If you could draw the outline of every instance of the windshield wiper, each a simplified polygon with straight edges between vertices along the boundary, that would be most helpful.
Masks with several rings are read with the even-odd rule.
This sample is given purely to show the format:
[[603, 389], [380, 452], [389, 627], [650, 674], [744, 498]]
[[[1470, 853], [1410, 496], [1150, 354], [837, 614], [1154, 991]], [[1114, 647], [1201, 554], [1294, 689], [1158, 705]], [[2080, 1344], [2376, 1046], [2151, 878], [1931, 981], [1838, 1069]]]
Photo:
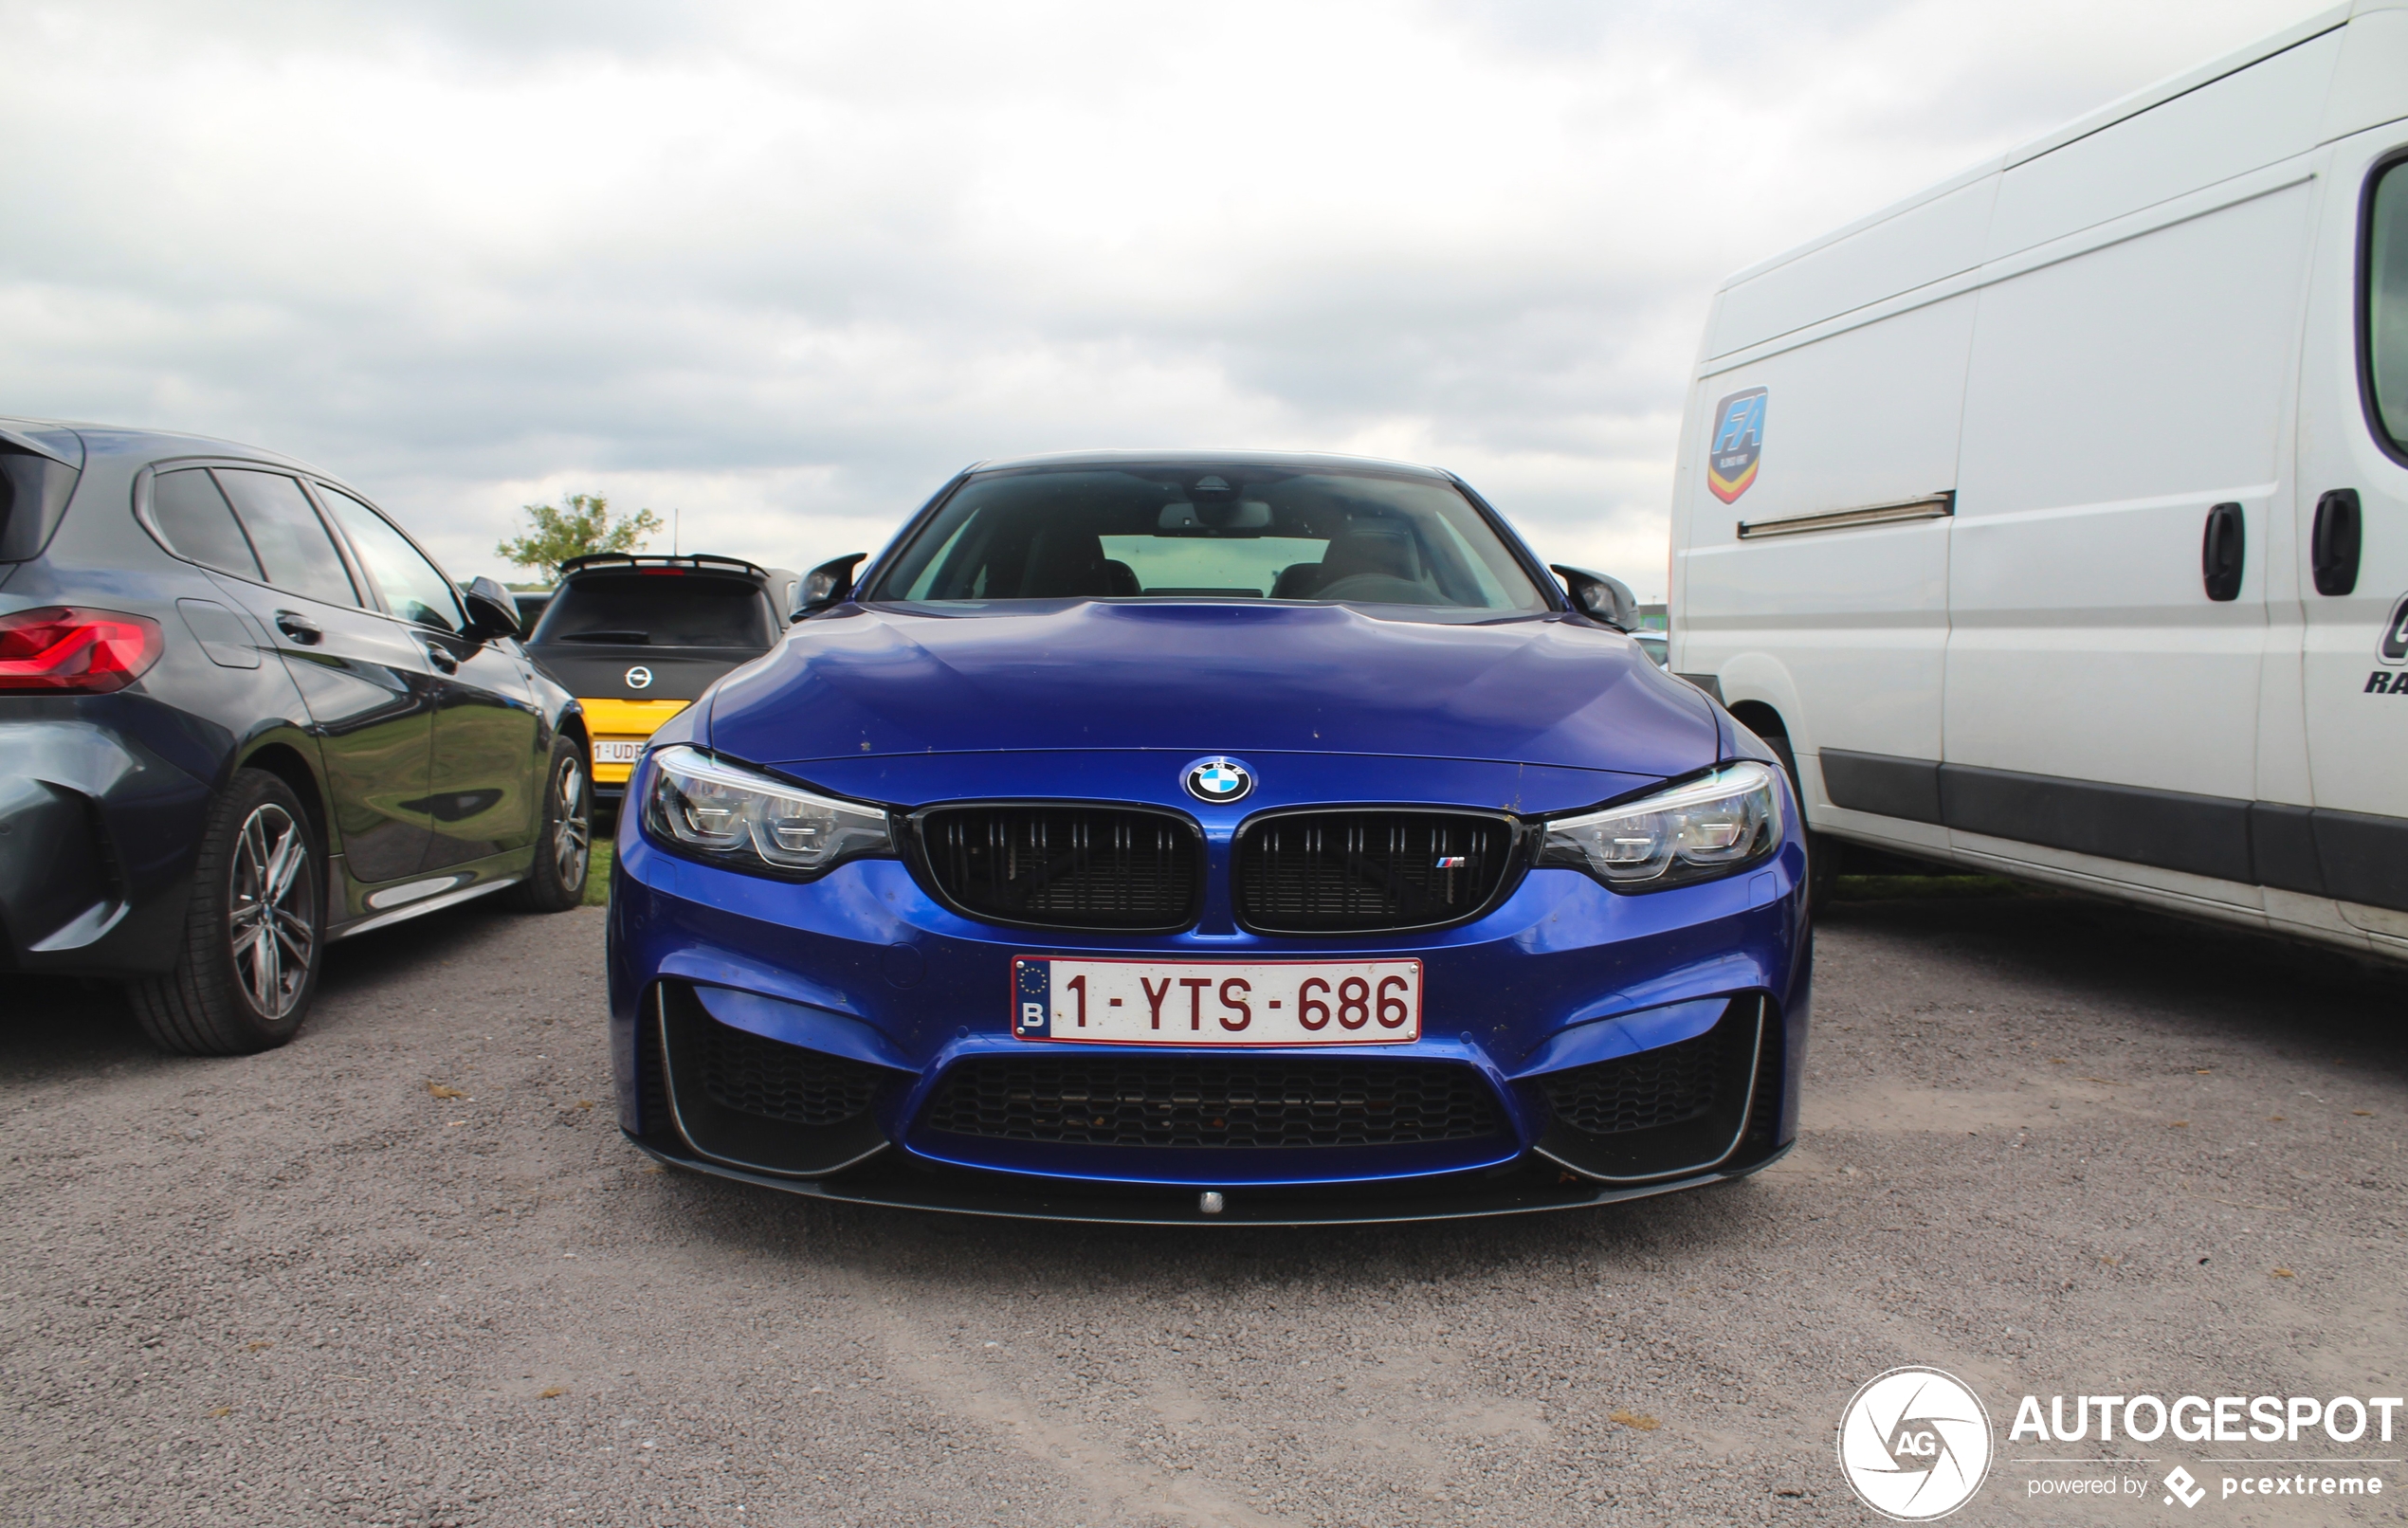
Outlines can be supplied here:
[[643, 630], [591, 630], [573, 633], [565, 633], [552, 640], [574, 642], [649, 645], [649, 632]]

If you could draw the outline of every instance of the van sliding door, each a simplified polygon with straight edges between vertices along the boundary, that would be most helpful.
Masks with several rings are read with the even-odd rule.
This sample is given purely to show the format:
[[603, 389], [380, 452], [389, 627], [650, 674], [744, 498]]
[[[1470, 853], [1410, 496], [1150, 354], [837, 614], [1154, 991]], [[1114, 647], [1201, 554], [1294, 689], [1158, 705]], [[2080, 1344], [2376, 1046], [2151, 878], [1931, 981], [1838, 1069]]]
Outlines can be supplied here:
[[[1914, 849], [1943, 845], [1935, 813], [1884, 799], [1836, 807], [1825, 787], [1835, 755], [1928, 761], [1939, 757], [1948, 541], [1946, 516], [1974, 298], [1967, 294], [1922, 304], [1789, 348], [1741, 355], [1738, 364], [1702, 378], [1688, 412], [1706, 423], [1705, 438], [1689, 443], [1679, 603], [1673, 615], [1682, 670], [1713, 676], [1743, 721], [1784, 727], [1797, 756], [1806, 809], [1815, 828]], [[1706, 468], [1719, 460], [1735, 475], [1718, 479]]]
[[2112, 124], [2041, 149], [2004, 169], [1986, 247], [1969, 379], [1951, 556], [1942, 803], [1953, 848], [2253, 914], [2262, 908], [2250, 836], [2265, 743], [2281, 745], [2284, 724], [2260, 732], [2270, 679], [2270, 573], [2279, 575], [2289, 525], [2292, 414], [2325, 101], [2344, 36], [2338, 27]]

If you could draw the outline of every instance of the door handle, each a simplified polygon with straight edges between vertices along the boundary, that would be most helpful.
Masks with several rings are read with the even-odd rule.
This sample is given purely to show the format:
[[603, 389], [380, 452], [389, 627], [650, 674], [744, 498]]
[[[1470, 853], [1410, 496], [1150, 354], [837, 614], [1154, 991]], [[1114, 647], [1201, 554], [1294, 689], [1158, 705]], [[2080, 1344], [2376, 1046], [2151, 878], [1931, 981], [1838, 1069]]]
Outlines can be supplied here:
[[2332, 597], [2353, 593], [2359, 572], [2362, 536], [2360, 497], [2356, 489], [2344, 488], [2326, 492], [2319, 498], [2311, 529], [2310, 558], [2314, 586], [2319, 593]]
[[457, 674], [461, 663], [447, 647], [432, 639], [422, 639], [424, 646], [431, 663], [438, 670], [447, 675]]
[[316, 646], [322, 640], [323, 632], [318, 625], [297, 612], [280, 609], [274, 619], [277, 628], [295, 643], [305, 646]]
[[2206, 592], [2211, 601], [2227, 602], [2237, 599], [2244, 577], [2246, 531], [2242, 507], [2237, 501], [2215, 504], [2207, 513], [2202, 542], [2202, 577]]

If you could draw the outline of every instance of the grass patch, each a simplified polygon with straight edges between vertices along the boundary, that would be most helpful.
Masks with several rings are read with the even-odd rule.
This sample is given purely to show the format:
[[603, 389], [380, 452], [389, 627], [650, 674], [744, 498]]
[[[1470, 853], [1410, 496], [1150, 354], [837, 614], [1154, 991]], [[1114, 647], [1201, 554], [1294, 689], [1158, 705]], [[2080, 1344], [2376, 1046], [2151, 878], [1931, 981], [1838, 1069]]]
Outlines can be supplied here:
[[588, 871], [582, 904], [590, 906], [608, 905], [610, 874], [613, 858], [613, 845], [610, 840], [596, 837], [591, 844]]
[[1976, 875], [1951, 876], [1880, 875], [1852, 876], [1844, 874], [1836, 878], [1834, 899], [1841, 901], [1979, 900], [2025, 897], [2042, 893], [2038, 887], [2008, 878]]

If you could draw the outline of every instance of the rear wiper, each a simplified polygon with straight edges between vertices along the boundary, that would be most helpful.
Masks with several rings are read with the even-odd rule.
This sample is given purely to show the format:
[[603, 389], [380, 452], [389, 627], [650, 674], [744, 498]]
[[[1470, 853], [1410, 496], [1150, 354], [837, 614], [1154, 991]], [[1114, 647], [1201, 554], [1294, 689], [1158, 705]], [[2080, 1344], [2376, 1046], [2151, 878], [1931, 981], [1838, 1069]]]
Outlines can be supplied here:
[[649, 644], [649, 632], [643, 630], [593, 630], [564, 634], [552, 640], [571, 642], [627, 644]]

